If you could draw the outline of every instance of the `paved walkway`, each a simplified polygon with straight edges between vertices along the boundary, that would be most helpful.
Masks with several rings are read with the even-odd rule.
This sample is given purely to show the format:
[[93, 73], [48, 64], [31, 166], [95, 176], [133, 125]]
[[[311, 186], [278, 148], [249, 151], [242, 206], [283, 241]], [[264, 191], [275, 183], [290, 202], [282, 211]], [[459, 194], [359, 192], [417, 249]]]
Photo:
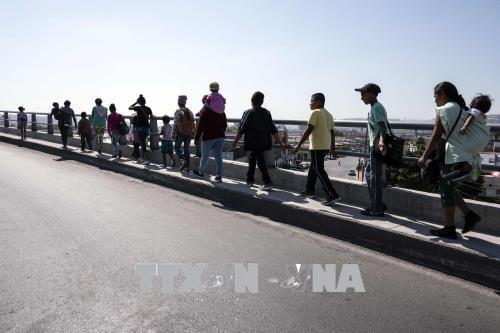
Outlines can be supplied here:
[[[249, 188], [243, 181], [225, 178], [222, 183], [216, 183], [211, 179], [201, 179], [191, 174], [180, 173], [175, 170], [163, 169], [158, 165], [152, 164], [147, 166], [139, 165], [134, 161], [126, 158], [116, 160], [105, 154], [99, 155], [94, 152], [87, 152], [83, 153], [74, 146], [70, 151], [77, 156], [94, 159], [96, 161], [111, 162], [115, 165], [137, 170], [145, 169], [153, 173], [154, 178], [166, 176], [173, 181], [190, 182], [186, 185], [192, 190], [198, 188], [196, 184], [201, 184], [200, 188], [208, 189], [227, 190], [227, 193], [239, 193], [250, 198], [262, 199], [267, 202], [275, 202], [278, 207], [289, 207], [311, 212], [310, 219], [315, 219], [315, 214], [332, 217], [331, 224], [339, 221], [357, 223], [358, 227], [368, 227], [390, 233], [396, 237], [400, 236], [409, 237], [413, 240], [421, 240], [426, 244], [433, 243], [437, 245], [435, 252], [427, 255], [439, 256], [440, 248], [453, 249], [461, 253], [476, 255], [480, 257], [498, 260], [497, 264], [500, 268], [500, 237], [476, 232], [470, 232], [457, 240], [451, 240], [443, 239], [430, 235], [429, 228], [440, 227], [437, 224], [414, 217], [404, 216], [389, 213], [383, 218], [370, 218], [359, 214], [361, 208], [346, 202], [340, 202], [331, 207], [321, 205], [318, 201], [302, 197], [298, 194], [280, 189], [275, 189], [271, 191], [261, 191], [257, 188]], [[32, 139], [28, 139], [29, 142], [47, 147], [59, 149], [60, 144], [51, 143], [44, 141]], [[8, 137], [12, 139], [17, 137], [7, 134], [1, 133], [0, 136]], [[310, 226], [314, 221], [303, 221]], [[411, 248], [406, 248], [404, 252], [412, 252]], [[255, 214], [262, 214], [256, 210]], [[314, 226], [309, 230], [315, 230]], [[358, 232], [354, 228], [352, 232]]]
[[[215, 198], [204, 199], [105, 169], [107, 164], [136, 168], [142, 174], [153, 173], [199, 188], [213, 195], [219, 190], [236, 195], [235, 190], [247, 191], [246, 198], [268, 202], [267, 198], [285, 203], [274, 207], [283, 211], [291, 211], [290, 204], [322, 210], [308, 215], [317, 218], [324, 214], [354, 216], [354, 209], [343, 204], [331, 210], [283, 191], [263, 192], [246, 188], [241, 182], [229, 180], [219, 184], [157, 169], [154, 165], [147, 169], [129, 162], [108, 162], [106, 155], [94, 166], [80, 162], [75, 158], [52, 154], [0, 142], [2, 184], [0, 188], [0, 324], [0, 332], [334, 332], [496, 332], [500, 324], [498, 313], [500, 297], [489, 289], [370, 250], [257, 216], [261, 212], [242, 213], [222, 204]], [[135, 267], [137, 263], [196, 263], [207, 262], [207, 291], [180, 293], [147, 292], [140, 289]], [[342, 264], [358, 264], [366, 292], [311, 292], [311, 278], [303, 268], [315, 263], [337, 265], [336, 276], [340, 275]], [[258, 294], [235, 293], [230, 269], [236, 263], [258, 263]], [[302, 265], [299, 274], [295, 274], [297, 262]], [[330, 222], [335, 225], [341, 221], [331, 218]], [[217, 277], [223, 275], [222, 285]]]

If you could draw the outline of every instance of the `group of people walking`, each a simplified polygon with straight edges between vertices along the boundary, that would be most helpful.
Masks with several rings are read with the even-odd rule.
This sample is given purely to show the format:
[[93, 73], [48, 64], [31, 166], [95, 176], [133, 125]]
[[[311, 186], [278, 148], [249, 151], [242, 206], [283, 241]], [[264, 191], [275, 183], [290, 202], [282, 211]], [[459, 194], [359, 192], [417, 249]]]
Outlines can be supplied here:
[[[432, 235], [451, 238], [457, 238], [454, 218], [455, 205], [463, 212], [465, 224], [462, 233], [470, 231], [481, 218], [467, 206], [456, 187], [459, 182], [468, 178], [475, 180], [479, 175], [481, 162], [479, 154], [489, 141], [489, 129], [486, 124], [486, 113], [491, 109], [491, 99], [486, 95], [477, 95], [468, 107], [455, 86], [448, 82], [441, 82], [434, 89], [436, 108], [435, 126], [430, 140], [418, 164], [424, 171], [442, 148], [443, 156], [439, 163], [440, 174], [439, 183], [445, 227], [431, 230]], [[178, 108], [175, 112], [172, 126], [168, 116], [163, 116], [160, 132], [163, 163], [167, 168], [167, 155], [171, 159], [170, 166], [174, 167], [179, 163], [180, 171], [190, 172], [190, 145], [193, 137], [197, 146], [201, 146], [201, 157], [198, 169], [192, 172], [199, 177], [204, 177], [211, 152], [215, 160], [215, 182], [222, 182], [222, 157], [227, 121], [225, 113], [226, 100], [219, 92], [219, 84], [214, 82], [209, 85], [210, 94], [203, 97], [201, 110], [195, 114], [187, 107], [187, 95], [178, 96]], [[305, 190], [301, 194], [306, 197], [315, 197], [315, 185], [318, 180], [325, 194], [324, 205], [331, 205], [341, 199], [324, 169], [325, 158], [328, 154], [335, 155], [335, 136], [333, 115], [325, 109], [325, 96], [321, 92], [311, 95], [307, 128], [293, 150], [294, 154], [298, 153], [304, 143], [308, 140], [311, 159]], [[377, 84], [370, 83], [354, 90], [359, 92], [364, 103], [370, 106], [367, 124], [370, 152], [366, 168], [366, 176], [371, 204], [360, 213], [369, 216], [383, 217], [387, 209], [382, 196], [382, 179], [383, 161], [378, 157], [388, 154], [387, 138], [389, 126], [386, 109], [377, 99], [382, 90]], [[263, 181], [262, 190], [271, 190], [273, 184], [267, 168], [264, 153], [272, 147], [272, 138], [285, 149], [272, 118], [271, 112], [263, 107], [265, 95], [257, 90], [251, 97], [251, 108], [243, 113], [233, 145], [233, 150], [244, 136], [244, 149], [248, 154], [248, 167], [246, 182], [248, 186], [253, 186], [256, 166], [261, 171]], [[77, 127], [81, 140], [82, 151], [88, 146], [92, 150], [91, 136], [93, 135], [98, 153], [102, 153], [103, 134], [107, 130], [112, 140], [113, 157], [122, 158], [120, 140], [125, 122], [123, 116], [117, 113], [113, 103], [106, 109], [98, 97], [89, 120], [83, 111]], [[134, 146], [133, 156], [139, 163], [149, 164], [150, 160], [147, 148], [147, 139], [151, 132], [152, 109], [147, 106], [145, 97], [141, 95], [128, 109], [135, 112], [131, 122], [130, 137]], [[67, 131], [75, 117], [70, 101], [65, 101], [62, 108], [55, 102], [50, 115], [57, 119], [64, 147], [67, 147]], [[27, 117], [20, 106], [18, 120], [20, 124], [27, 124]]]

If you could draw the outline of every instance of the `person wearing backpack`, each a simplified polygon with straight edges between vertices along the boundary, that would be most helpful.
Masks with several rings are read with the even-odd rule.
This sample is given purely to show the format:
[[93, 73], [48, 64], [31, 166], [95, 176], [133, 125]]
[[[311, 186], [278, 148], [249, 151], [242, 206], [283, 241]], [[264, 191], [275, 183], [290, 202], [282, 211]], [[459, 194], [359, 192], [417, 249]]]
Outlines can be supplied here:
[[[186, 107], [187, 97], [188, 96], [182, 95], [178, 97], [178, 104], [179, 108], [174, 115], [173, 134], [172, 134], [175, 139], [175, 153], [178, 159], [183, 161], [181, 164], [180, 171], [190, 171], [190, 151], [189, 151], [191, 140], [195, 130], [195, 119], [193, 113]], [[183, 155], [181, 152], [181, 145], [184, 145]]]

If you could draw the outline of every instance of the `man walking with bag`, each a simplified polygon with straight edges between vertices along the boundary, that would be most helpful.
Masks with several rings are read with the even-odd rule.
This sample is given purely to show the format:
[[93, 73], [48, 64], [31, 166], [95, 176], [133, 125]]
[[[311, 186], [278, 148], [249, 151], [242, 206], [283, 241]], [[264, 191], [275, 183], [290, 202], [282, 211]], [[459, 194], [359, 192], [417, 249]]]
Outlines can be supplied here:
[[378, 145], [381, 155], [386, 155], [387, 149], [385, 144], [386, 130], [388, 125], [386, 111], [383, 105], [377, 99], [378, 94], [382, 91], [377, 84], [369, 83], [364, 86], [354, 90], [361, 93], [361, 100], [366, 104], [370, 104], [371, 108], [368, 117], [368, 129], [370, 157], [366, 167], [366, 176], [370, 199], [371, 199], [371, 206], [361, 211], [361, 215], [382, 217], [386, 208], [382, 198], [382, 176], [383, 162], [377, 159], [373, 150]]

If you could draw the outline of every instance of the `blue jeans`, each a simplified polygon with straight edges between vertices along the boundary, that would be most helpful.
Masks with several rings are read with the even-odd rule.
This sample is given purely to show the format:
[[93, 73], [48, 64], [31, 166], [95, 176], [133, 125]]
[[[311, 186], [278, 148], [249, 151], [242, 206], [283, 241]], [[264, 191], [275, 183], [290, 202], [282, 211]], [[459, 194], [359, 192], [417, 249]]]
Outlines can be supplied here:
[[[177, 134], [176, 138], [175, 139], [175, 145], [174, 147], [175, 153], [179, 159], [183, 158], [187, 166], [189, 167], [190, 157], [190, 153], [189, 151], [191, 139], [191, 135], [189, 135]], [[181, 153], [181, 145], [184, 145], [183, 153]]]
[[112, 155], [118, 155], [118, 154], [121, 150], [119, 143], [120, 134], [118, 130], [115, 130], [111, 131], [112, 152]]
[[370, 153], [370, 158], [365, 170], [365, 172], [369, 193], [371, 201], [371, 208], [372, 212], [380, 212], [382, 209], [381, 205], [382, 201], [382, 167], [383, 163], [376, 158], [371, 151]]
[[208, 163], [208, 159], [212, 150], [215, 161], [216, 165], [216, 169], [215, 176], [222, 176], [222, 168], [223, 164], [222, 159], [222, 153], [224, 141], [224, 138], [218, 138], [216, 139], [206, 140], [202, 141], [202, 156], [200, 162], [199, 172], [203, 174], [205, 170]]

